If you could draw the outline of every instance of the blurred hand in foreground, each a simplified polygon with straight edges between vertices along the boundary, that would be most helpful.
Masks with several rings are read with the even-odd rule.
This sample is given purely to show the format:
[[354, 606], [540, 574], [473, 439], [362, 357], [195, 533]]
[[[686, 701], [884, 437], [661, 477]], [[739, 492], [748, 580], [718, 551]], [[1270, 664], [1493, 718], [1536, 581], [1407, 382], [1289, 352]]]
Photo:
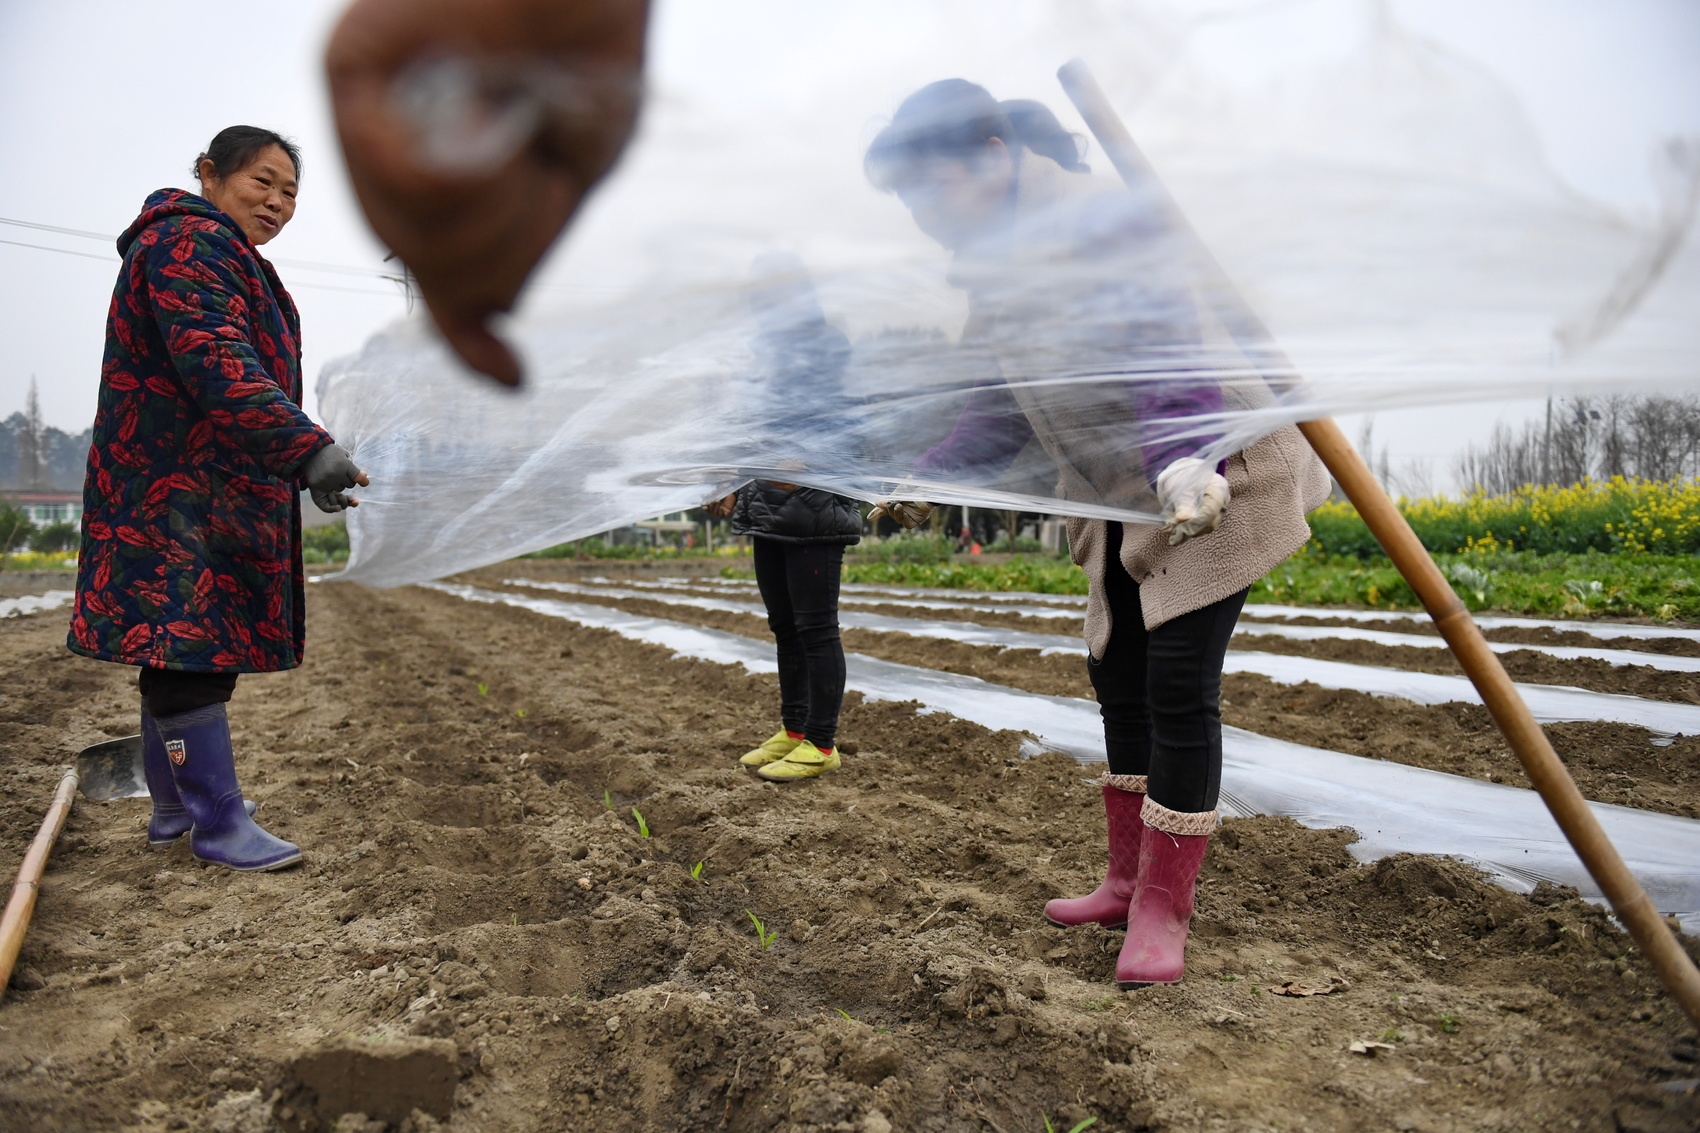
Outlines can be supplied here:
[[870, 511], [868, 516], [869, 522], [874, 522], [887, 515], [903, 529], [912, 530], [925, 522], [932, 515], [933, 505], [925, 502], [888, 500], [877, 503]]
[[647, 0], [356, 0], [346, 9], [327, 46], [326, 65], [335, 119], [354, 190], [375, 233], [409, 267], [429, 311], [450, 346], [469, 366], [507, 385], [519, 384], [521, 368], [512, 352], [486, 325], [491, 316], [511, 309], [531, 272], [567, 224], [590, 188], [609, 170], [631, 132], [639, 101]]
[[1191, 538], [1214, 531], [1219, 525], [1231, 500], [1228, 482], [1215, 468], [1196, 458], [1186, 457], [1170, 463], [1157, 478], [1156, 489], [1162, 508], [1163, 530], [1170, 535], [1169, 546], [1175, 546]]
[[716, 518], [727, 518], [733, 513], [738, 494], [734, 492], [723, 497], [709, 502], [703, 505], [705, 512]]

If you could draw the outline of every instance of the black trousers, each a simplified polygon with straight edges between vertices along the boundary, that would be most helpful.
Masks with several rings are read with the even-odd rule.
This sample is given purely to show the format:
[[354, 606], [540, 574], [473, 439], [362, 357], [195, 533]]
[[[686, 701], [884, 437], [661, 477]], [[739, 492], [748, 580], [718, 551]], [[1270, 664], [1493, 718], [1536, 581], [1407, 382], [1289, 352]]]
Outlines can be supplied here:
[[824, 751], [833, 746], [847, 676], [838, 622], [838, 599], [844, 551], [843, 544], [796, 544], [755, 536], [752, 541], [756, 579], [777, 645], [782, 725], [789, 731], [801, 734]]
[[1244, 590], [1147, 631], [1144, 626], [1139, 589], [1120, 562], [1121, 524], [1111, 523], [1104, 588], [1112, 619], [1112, 634], [1102, 659], [1088, 659], [1089, 673], [1103, 717], [1110, 773], [1149, 776], [1149, 797], [1170, 810], [1192, 813], [1214, 810], [1218, 801], [1222, 761], [1220, 698], [1222, 668], [1227, 647], [1248, 592]]
[[142, 667], [138, 677], [138, 688], [152, 717], [171, 716], [217, 703], [229, 703], [239, 674], [192, 672]]

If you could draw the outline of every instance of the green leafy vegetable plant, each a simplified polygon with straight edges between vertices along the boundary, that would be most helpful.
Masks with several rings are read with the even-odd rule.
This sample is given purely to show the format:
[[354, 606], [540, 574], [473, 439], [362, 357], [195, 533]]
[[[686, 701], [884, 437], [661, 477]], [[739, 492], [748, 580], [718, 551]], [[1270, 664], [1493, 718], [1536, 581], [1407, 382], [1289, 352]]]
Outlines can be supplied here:
[[746, 910], [747, 915], [753, 924], [757, 932], [760, 949], [764, 951], [776, 940], [778, 935], [777, 931], [770, 932], [766, 930], [763, 921], [750, 910]]

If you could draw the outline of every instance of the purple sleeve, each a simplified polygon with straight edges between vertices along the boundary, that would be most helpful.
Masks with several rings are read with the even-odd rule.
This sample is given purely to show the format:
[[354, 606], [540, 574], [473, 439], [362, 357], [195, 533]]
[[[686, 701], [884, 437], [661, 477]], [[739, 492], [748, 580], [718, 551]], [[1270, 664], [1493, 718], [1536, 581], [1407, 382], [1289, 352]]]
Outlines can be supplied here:
[[923, 454], [915, 464], [916, 472], [946, 472], [966, 469], [995, 474], [1008, 467], [1033, 436], [1033, 428], [1010, 389], [1000, 381], [976, 386], [970, 395], [950, 434]]
[[[1142, 426], [1141, 453], [1147, 480], [1154, 485], [1159, 474], [1174, 460], [1192, 455], [1198, 450], [1220, 439], [1219, 433], [1189, 436], [1183, 439], [1167, 436], [1163, 424], [1173, 420], [1220, 413], [1224, 405], [1220, 384], [1204, 377], [1184, 381], [1185, 374], [1147, 381], [1139, 380], [1131, 391], [1134, 411]], [[1224, 472], [1225, 461], [1218, 464], [1217, 472]]]
[[1137, 425], [1134, 442], [1151, 485], [1169, 464], [1221, 439], [1219, 431], [1176, 439], [1170, 422], [1221, 413], [1225, 405], [1220, 384], [1210, 373], [1197, 307], [1184, 268], [1186, 238], [1173, 232], [1160, 212], [1138, 194], [1107, 194], [1084, 216], [1079, 242], [1081, 258], [1093, 267], [1084, 274], [1096, 293], [1074, 297], [1076, 310], [1086, 312], [1087, 334], [1098, 329], [1121, 357], [1110, 362], [1134, 371], [1127, 397]]

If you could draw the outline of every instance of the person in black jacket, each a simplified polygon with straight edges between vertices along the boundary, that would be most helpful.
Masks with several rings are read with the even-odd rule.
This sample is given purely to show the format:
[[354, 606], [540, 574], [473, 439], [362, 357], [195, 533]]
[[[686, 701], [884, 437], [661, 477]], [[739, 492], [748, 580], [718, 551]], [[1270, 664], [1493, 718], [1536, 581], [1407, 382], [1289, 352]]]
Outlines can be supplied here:
[[[752, 536], [755, 574], [777, 645], [782, 729], [740, 759], [764, 779], [783, 782], [815, 777], [841, 766], [835, 732], [845, 684], [845, 663], [838, 622], [839, 583], [845, 547], [860, 541], [863, 519], [855, 501], [827, 491], [774, 480], [756, 480], [707, 507], [711, 514], [731, 516], [734, 533]], [[844, 444], [842, 375], [852, 352], [844, 334], [827, 323], [801, 264], [790, 258], [766, 257], [755, 265], [759, 280], [754, 303], [758, 332], [754, 349], [764, 377], [771, 429], [802, 453], [819, 443]]]

